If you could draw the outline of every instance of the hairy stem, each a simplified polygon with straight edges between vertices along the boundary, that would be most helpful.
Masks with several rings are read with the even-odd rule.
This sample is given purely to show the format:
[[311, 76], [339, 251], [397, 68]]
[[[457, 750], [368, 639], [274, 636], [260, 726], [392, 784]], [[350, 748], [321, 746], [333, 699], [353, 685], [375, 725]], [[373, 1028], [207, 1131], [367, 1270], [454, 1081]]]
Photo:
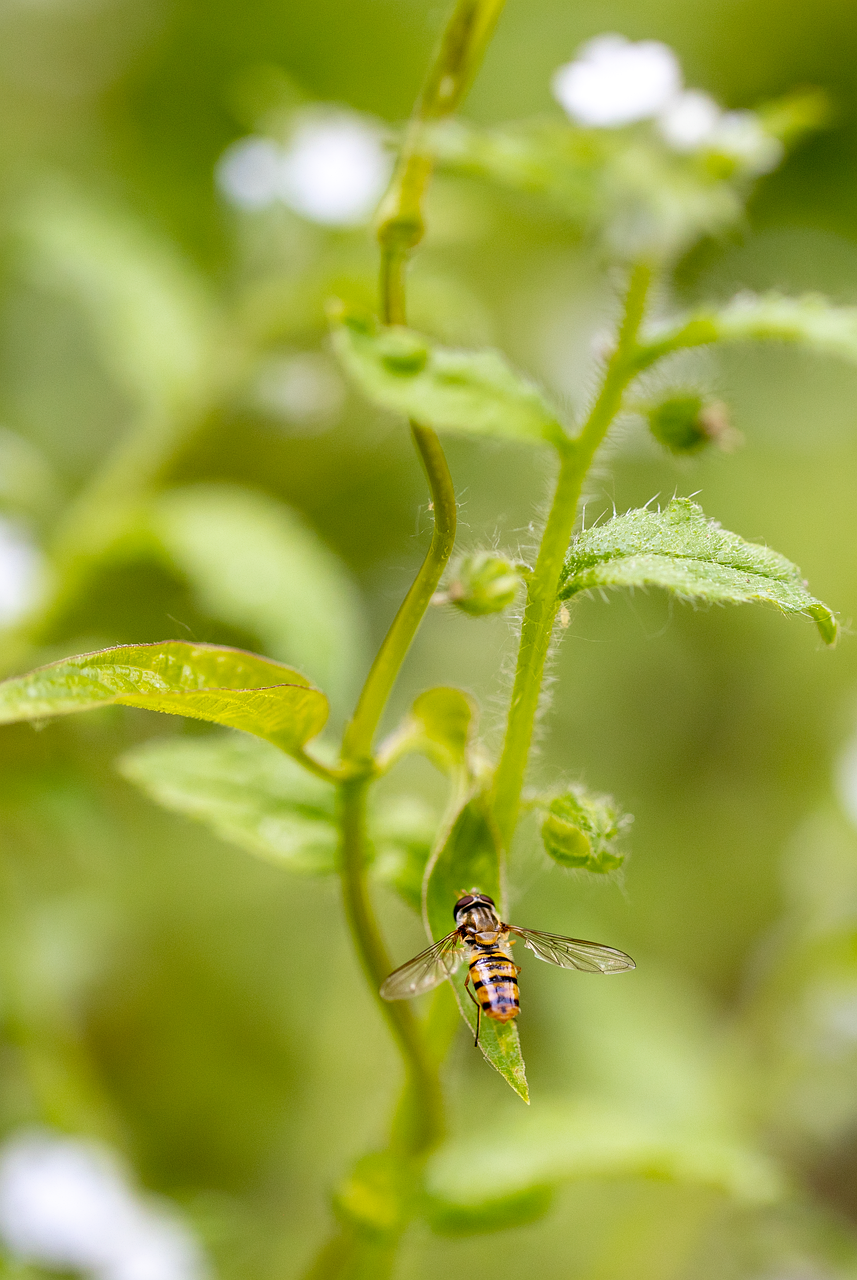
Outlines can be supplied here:
[[502, 754], [495, 777], [493, 802], [495, 816], [504, 847], [508, 848], [516, 828], [524, 780], [540, 698], [545, 666], [558, 605], [557, 598], [562, 567], [575, 520], [583, 484], [596, 452], [621, 405], [623, 391], [637, 371], [635, 360], [637, 334], [642, 320], [651, 276], [649, 268], [641, 264], [632, 271], [615, 350], [607, 366], [600, 391], [579, 436], [560, 446], [560, 469], [552, 503], [543, 533], [535, 569], [529, 579], [516, 670]]

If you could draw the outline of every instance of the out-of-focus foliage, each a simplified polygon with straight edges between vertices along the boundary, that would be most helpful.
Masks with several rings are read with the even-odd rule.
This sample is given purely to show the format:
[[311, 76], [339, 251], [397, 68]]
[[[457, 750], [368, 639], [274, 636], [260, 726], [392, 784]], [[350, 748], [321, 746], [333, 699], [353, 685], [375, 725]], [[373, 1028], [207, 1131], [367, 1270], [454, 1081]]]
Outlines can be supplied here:
[[[521, 1032], [534, 1104], [526, 1111], [462, 1036], [450, 1059], [451, 1139], [431, 1160], [422, 1223], [407, 1238], [401, 1280], [477, 1271], [502, 1250], [503, 1267], [563, 1280], [730, 1280], [857, 1275], [857, 1000], [855, 771], [835, 763], [854, 726], [856, 575], [854, 555], [857, 98], [857, 21], [848, 5], [779, 3], [577, 7], [548, 0], [509, 4], [463, 117], [434, 136], [442, 171], [427, 201], [428, 238], [410, 279], [410, 332], [346, 334], [356, 394], [329, 352], [325, 311], [334, 296], [362, 315], [375, 302], [375, 249], [365, 220], [444, 15], [425, 5], [328, 0], [271, 5], [8, 3], [0, 14], [3, 311], [0, 318], [0, 594], [4, 675], [117, 645], [136, 649], [130, 672], [72, 670], [88, 716], [6, 726], [0, 736], [0, 1052], [2, 1151], [13, 1156], [33, 1127], [106, 1144], [128, 1160], [123, 1222], [172, 1222], [159, 1280], [301, 1275], [324, 1229], [325, 1192], [383, 1131], [397, 1065], [346, 945], [334, 881], [290, 873], [334, 867], [331, 790], [263, 742], [143, 708], [188, 698], [187, 665], [156, 695], [140, 646], [177, 638], [190, 651], [213, 645], [263, 652], [271, 688], [293, 664], [307, 716], [290, 746], [323, 727], [322, 687], [340, 724], [375, 644], [392, 617], [425, 547], [424, 484], [399, 418], [376, 413], [362, 393], [457, 430], [445, 439], [460, 500], [463, 547], [503, 545], [508, 564], [529, 563], [549, 453], [528, 442], [583, 417], [615, 303], [604, 259], [644, 251], [679, 264], [646, 336], [651, 358], [680, 335], [701, 349], [674, 355], [643, 390], [650, 405], [682, 386], [727, 403], [744, 448], [673, 458], [633, 421], [612, 440], [611, 479], [592, 479], [576, 589], [645, 583], [711, 599], [724, 583], [677, 576], [680, 557], [632, 573], [614, 514], [697, 491], [705, 511], [748, 538], [728, 598], [759, 595], [747, 574], [779, 565], [763, 593], [833, 632], [829, 613], [767, 544], [783, 550], [843, 620], [844, 640], [830, 653], [765, 610], [680, 610], [659, 590], [581, 599], [563, 633], [537, 782], [551, 802], [581, 775], [636, 813], [623, 879], [570, 875], [542, 852], [534, 819], [517, 840], [508, 885], [499, 884], [496, 838], [482, 811], [473, 697], [481, 699], [484, 742], [495, 746], [510, 649], [505, 620], [434, 608], [414, 648], [386, 725], [390, 765], [371, 820], [373, 883], [399, 959], [420, 949], [423, 875], [434, 936], [448, 931], [459, 884], [444, 859], [466, 823], [472, 875], [523, 925], [613, 940], [636, 955], [632, 986], [523, 963]], [[613, 130], [568, 123], [550, 96], [551, 78], [582, 42], [607, 30], [673, 45], [689, 76], [734, 111], [758, 108], [752, 165], [737, 162], [733, 134], [680, 153], [650, 119]], [[311, 208], [303, 197], [308, 129], [330, 148], [360, 146], [374, 184], [360, 209], [335, 188]], [[392, 1170], [370, 1159], [340, 1191], [341, 1210], [369, 1222]], [[483, 1051], [525, 1090], [516, 1039], [483, 1025]], [[33, 681], [3, 686], [9, 720], [32, 711]], [[456, 778], [456, 804], [441, 822], [442, 781], [414, 749]], [[57, 1270], [38, 1250], [8, 1274], [38, 1280]], [[750, 191], [763, 159], [786, 145], [795, 155]], [[68, 710], [40, 685], [44, 716]], [[72, 1270], [121, 1266], [118, 1251]], [[85, 1144], [62, 1169], [98, 1159]], [[661, 558], [660, 527], [645, 554]]]

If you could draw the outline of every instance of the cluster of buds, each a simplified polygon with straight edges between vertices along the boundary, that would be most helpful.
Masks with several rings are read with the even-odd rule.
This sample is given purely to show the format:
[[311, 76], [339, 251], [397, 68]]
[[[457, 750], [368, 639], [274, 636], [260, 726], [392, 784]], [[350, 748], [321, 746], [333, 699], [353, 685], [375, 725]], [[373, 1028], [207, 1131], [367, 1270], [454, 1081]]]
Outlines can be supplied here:
[[453, 566], [449, 583], [445, 591], [437, 593], [433, 598], [434, 604], [450, 604], [473, 617], [502, 612], [514, 603], [521, 580], [520, 575], [522, 567], [492, 552], [478, 551], [460, 558]]
[[695, 454], [712, 444], [727, 452], [735, 448], [740, 441], [740, 436], [730, 423], [727, 407], [720, 401], [708, 400], [696, 391], [674, 393], [645, 408], [644, 412], [654, 438], [671, 452], [677, 455]]
[[618, 868], [624, 860], [624, 854], [616, 849], [615, 842], [630, 819], [620, 815], [608, 797], [590, 795], [581, 787], [571, 787], [562, 794], [555, 796], [549, 801], [542, 823], [541, 832], [545, 850], [553, 860], [565, 867], [579, 868], [598, 873], [606, 873]]

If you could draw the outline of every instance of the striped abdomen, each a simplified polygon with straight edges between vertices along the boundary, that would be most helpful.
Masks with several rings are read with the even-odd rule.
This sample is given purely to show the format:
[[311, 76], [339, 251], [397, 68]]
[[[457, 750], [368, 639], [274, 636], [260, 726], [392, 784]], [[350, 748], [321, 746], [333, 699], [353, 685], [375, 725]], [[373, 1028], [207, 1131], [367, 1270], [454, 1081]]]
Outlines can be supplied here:
[[470, 979], [483, 1013], [488, 1017], [501, 1022], [506, 1022], [517, 1017], [520, 1009], [517, 970], [513, 961], [498, 947], [484, 947], [476, 951], [469, 965]]

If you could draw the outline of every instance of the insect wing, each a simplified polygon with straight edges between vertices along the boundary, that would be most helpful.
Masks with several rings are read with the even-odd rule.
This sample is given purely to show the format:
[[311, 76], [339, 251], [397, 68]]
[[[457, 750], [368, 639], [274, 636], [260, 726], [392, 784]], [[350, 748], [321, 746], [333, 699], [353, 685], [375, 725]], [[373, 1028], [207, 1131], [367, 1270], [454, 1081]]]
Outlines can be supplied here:
[[608, 974], [630, 970], [636, 967], [632, 958], [622, 951], [605, 945], [543, 932], [508, 926], [511, 932], [521, 937], [526, 946], [540, 960], [565, 968], [571, 968], [587, 972]]
[[380, 988], [382, 998], [389, 1001], [411, 998], [428, 991], [437, 986], [455, 971], [463, 958], [464, 948], [457, 930], [453, 931], [389, 975]]

